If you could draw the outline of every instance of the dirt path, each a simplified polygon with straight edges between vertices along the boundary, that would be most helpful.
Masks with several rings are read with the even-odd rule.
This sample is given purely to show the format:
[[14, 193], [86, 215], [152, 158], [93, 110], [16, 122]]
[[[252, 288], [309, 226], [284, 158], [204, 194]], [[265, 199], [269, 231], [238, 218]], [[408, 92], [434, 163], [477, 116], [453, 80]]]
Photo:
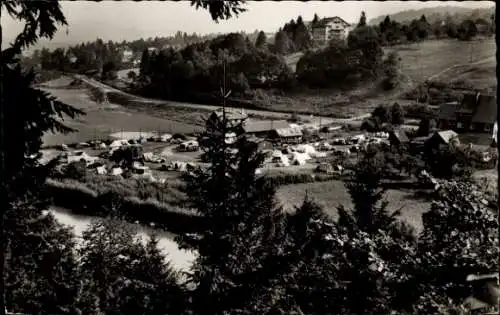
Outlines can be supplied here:
[[472, 66], [477, 65], [488, 62], [492, 59], [497, 57], [495, 56], [489, 56], [491, 57], [484, 58], [471, 63], [463, 64], [457, 64], [447, 68], [427, 78], [427, 80], [432, 80], [436, 78], [453, 69], [460, 67], [467, 66]]

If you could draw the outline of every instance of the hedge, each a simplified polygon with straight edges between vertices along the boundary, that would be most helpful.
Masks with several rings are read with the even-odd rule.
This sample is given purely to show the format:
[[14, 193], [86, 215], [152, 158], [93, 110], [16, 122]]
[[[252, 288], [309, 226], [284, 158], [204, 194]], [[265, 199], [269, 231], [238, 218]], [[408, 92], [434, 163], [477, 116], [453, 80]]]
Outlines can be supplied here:
[[324, 181], [337, 180], [341, 179], [341, 176], [337, 174], [288, 174], [284, 175], [280, 175], [270, 176], [266, 178], [273, 186], [278, 187], [285, 185], [305, 183], [320, 182]]
[[[191, 210], [168, 205], [160, 202], [154, 199], [141, 200], [137, 197], [126, 197], [121, 199], [120, 213], [127, 220], [131, 222], [138, 221], [143, 224], [155, 223], [157, 227], [161, 228], [174, 233], [194, 233], [203, 229], [206, 221], [199, 215]], [[79, 214], [93, 216], [104, 216], [108, 214], [103, 212], [100, 198], [106, 193], [99, 193], [78, 182], [64, 182], [48, 179], [46, 183], [44, 192], [52, 201], [54, 205], [65, 208]]]

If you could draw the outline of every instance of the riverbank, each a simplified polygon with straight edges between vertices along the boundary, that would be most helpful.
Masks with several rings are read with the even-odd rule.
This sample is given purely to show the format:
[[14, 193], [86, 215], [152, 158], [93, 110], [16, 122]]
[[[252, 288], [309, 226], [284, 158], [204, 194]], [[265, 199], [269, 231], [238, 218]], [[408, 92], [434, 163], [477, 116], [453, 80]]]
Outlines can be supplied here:
[[[180, 271], [188, 271], [196, 256], [193, 252], [180, 249], [174, 240], [175, 234], [158, 229], [144, 226], [139, 224], [132, 224], [137, 231], [137, 234], [144, 239], [146, 239], [152, 235], [156, 235], [158, 239], [158, 246], [167, 257], [167, 258], [176, 269]], [[59, 207], [52, 207], [49, 211], [56, 219], [60, 223], [73, 228], [74, 234], [78, 240], [81, 238], [82, 234], [93, 220], [99, 218], [96, 216], [82, 215], [76, 214], [69, 210]]]

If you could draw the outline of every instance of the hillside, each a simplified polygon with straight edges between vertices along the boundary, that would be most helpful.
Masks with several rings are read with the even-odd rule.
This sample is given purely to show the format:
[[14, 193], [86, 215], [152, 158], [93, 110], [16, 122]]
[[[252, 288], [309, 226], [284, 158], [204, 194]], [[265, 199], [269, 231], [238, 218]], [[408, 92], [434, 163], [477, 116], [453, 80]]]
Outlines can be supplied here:
[[[423, 15], [425, 15], [428, 22], [432, 24], [433, 22], [444, 19], [447, 14], [451, 15], [454, 20], [460, 21], [471, 16], [475, 19], [479, 18], [490, 19], [491, 14], [495, 13], [495, 7], [480, 9], [475, 9], [451, 6], [441, 6], [443, 7], [422, 8], [424, 9], [402, 11], [395, 14], [389, 15], [391, 19], [401, 23], [410, 21], [419, 18]], [[383, 21], [386, 15], [382, 15], [368, 21], [372, 25], [378, 24]]]

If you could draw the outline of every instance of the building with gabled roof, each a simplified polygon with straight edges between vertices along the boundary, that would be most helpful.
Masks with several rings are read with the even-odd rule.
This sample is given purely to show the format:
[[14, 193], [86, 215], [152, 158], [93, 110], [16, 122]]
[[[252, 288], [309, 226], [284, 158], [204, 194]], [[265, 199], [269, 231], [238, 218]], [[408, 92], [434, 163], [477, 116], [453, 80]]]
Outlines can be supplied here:
[[313, 40], [318, 43], [326, 43], [332, 40], [346, 40], [349, 32], [353, 29], [354, 25], [347, 22], [343, 19], [337, 16], [320, 19], [316, 24], [310, 24], [311, 35]]
[[453, 129], [459, 131], [486, 132], [491, 132], [497, 119], [497, 103], [496, 98], [494, 95], [478, 93], [466, 93], [460, 103], [447, 103], [440, 106], [439, 115], [439, 121], [438, 125], [440, 129]]

